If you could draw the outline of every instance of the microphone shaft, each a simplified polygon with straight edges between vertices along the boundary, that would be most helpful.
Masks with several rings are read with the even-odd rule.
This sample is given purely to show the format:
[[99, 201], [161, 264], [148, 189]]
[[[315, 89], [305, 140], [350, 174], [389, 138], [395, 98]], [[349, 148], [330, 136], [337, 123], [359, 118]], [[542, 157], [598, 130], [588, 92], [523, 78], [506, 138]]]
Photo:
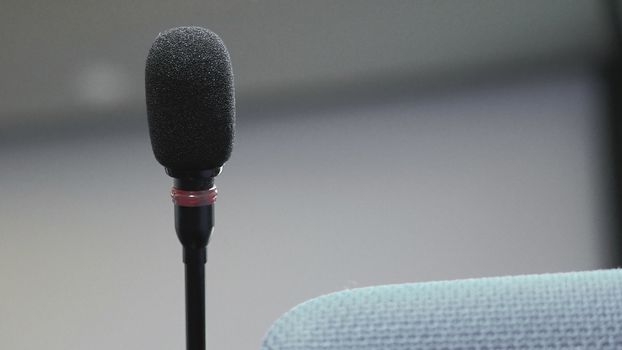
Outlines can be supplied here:
[[[214, 225], [214, 210], [213, 201], [216, 197], [206, 195], [211, 193], [215, 194], [215, 187], [204, 191], [188, 191], [173, 189], [174, 197], [176, 202], [175, 209], [175, 225], [178, 237], [183, 247], [183, 261], [185, 265], [186, 350], [205, 350], [206, 346], [205, 297], [205, 266], [207, 255], [206, 247]], [[196, 199], [205, 198], [211, 204], [195, 203]], [[200, 206], [182, 206], [178, 203], [185, 203], [189, 205], [198, 204]]]
[[206, 350], [206, 345], [205, 305], [205, 266], [206, 248], [196, 249], [188, 248], [184, 247], [185, 273], [185, 287], [186, 319], [186, 350]]

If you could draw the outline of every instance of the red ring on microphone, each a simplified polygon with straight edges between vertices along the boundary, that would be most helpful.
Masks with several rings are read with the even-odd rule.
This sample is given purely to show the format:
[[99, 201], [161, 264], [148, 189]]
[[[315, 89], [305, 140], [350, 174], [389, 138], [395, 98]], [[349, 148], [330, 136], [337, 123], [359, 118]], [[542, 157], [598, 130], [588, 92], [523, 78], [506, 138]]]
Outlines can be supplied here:
[[205, 206], [214, 204], [217, 198], [217, 189], [215, 186], [207, 190], [199, 191], [187, 191], [178, 189], [173, 187], [171, 191], [171, 196], [174, 204], [179, 206], [188, 207], [192, 207]]

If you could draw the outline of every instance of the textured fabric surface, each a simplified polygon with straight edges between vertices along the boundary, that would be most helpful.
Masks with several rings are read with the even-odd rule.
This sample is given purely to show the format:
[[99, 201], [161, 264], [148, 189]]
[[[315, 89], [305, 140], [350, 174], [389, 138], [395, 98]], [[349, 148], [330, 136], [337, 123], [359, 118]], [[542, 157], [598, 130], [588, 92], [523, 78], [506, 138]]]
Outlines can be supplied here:
[[622, 349], [622, 269], [596, 271], [478, 279], [370, 287], [343, 291], [310, 300], [292, 309], [273, 324], [264, 341], [263, 350], [289, 350], [342, 349], [365, 350], [379, 349], [396, 350], [408, 349], [453, 350]]

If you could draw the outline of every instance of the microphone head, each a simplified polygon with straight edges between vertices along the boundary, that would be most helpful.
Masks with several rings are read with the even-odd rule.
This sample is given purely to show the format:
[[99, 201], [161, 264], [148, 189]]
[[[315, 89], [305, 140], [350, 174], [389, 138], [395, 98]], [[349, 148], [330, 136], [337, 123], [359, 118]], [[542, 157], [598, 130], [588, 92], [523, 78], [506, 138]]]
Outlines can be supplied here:
[[229, 54], [222, 40], [214, 33], [207, 29], [199, 27], [178, 27], [160, 33], [153, 43], [146, 60], [145, 79], [148, 122], [152, 148], [157, 161], [169, 170], [188, 171], [200, 171], [221, 167], [230, 157], [234, 134], [235, 112], [235, 102], [232, 70]]

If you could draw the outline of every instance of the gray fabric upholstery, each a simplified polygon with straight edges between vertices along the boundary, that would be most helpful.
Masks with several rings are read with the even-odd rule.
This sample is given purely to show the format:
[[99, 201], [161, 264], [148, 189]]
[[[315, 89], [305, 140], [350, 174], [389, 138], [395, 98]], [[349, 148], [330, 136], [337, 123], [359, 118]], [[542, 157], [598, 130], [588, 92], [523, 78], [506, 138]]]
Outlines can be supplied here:
[[264, 340], [263, 350], [373, 350], [397, 350], [414, 349], [437, 350], [511, 350], [578, 349], [622, 349], [622, 269], [596, 271], [478, 279], [381, 286], [342, 291], [307, 301], [288, 312], [275, 322]]

